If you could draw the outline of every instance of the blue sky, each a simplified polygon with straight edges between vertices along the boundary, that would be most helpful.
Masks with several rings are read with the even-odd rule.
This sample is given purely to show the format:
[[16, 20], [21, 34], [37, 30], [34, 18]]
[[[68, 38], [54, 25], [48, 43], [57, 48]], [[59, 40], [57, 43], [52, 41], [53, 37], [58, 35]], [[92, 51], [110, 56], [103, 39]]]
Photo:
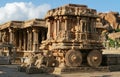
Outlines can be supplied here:
[[90, 8], [96, 9], [99, 12], [107, 12], [112, 11], [119, 12], [120, 14], [120, 0], [119, 1], [117, 0], [118, 1], [112, 0], [0, 0], [0, 23], [7, 22], [5, 21], [18, 20], [25, 20], [35, 18], [43, 18], [45, 14], [49, 9], [56, 8], [56, 7], [71, 3], [76, 4], [82, 4], [86, 5]]
[[117, 0], [118, 1], [112, 0], [0, 0], [0, 7], [5, 5], [6, 3], [19, 2], [31, 2], [36, 5], [46, 4], [44, 3], [49, 4], [50, 4], [52, 8], [54, 8], [65, 4], [72, 3], [79, 4], [83, 4], [87, 5], [91, 8], [94, 8], [98, 10], [99, 11], [105, 12], [113, 10], [114, 11], [120, 12], [120, 0], [119, 1]]

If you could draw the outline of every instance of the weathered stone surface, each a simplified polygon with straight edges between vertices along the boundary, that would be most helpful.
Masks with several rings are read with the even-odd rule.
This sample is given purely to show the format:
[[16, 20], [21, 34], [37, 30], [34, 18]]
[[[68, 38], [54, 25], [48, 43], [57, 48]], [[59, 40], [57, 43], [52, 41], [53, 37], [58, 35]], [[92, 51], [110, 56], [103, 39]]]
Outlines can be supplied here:
[[100, 15], [101, 23], [102, 21], [103, 25], [108, 24], [113, 28], [111, 29], [118, 29], [120, 24], [119, 20], [120, 22], [120, 16], [118, 12], [109, 12], [107, 13], [98, 13], [99, 17]]
[[116, 40], [114, 39], [119, 39], [120, 38], [119, 33], [120, 32], [115, 33], [117, 32], [115, 31], [120, 29], [120, 16], [118, 12], [111, 12], [113, 11], [106, 13], [99, 13], [98, 12], [99, 18], [97, 18], [96, 28], [98, 32], [101, 36], [101, 40], [104, 41], [108, 40], [109, 39], [105, 37], [109, 37], [111, 39]]
[[[46, 15], [45, 20], [43, 19], [35, 19], [27, 21], [13, 21], [9, 23], [4, 24], [0, 27], [1, 41], [2, 42], [8, 42], [12, 43], [17, 47], [17, 51], [22, 52], [22, 56], [24, 55], [23, 52], [35, 52], [39, 50], [38, 47], [40, 46], [42, 50], [47, 50], [50, 52], [52, 52], [53, 56], [57, 61], [57, 62], [53, 60], [54, 61], [49, 61], [48, 67], [49, 65], [54, 66], [65, 67], [66, 65], [65, 58], [64, 56], [68, 50], [75, 50], [73, 51], [79, 50], [79, 52], [84, 51], [88, 51], [87, 53], [85, 52], [85, 54], [88, 54], [88, 52], [93, 49], [100, 50], [104, 48], [100, 39], [101, 36], [98, 35], [98, 32], [96, 32], [96, 29], [102, 29], [99, 33], [101, 34], [105, 32], [104, 30], [108, 30], [107, 31], [120, 28], [119, 27], [119, 18], [120, 18], [118, 13], [111, 12], [109, 13], [99, 13], [98, 16], [96, 10], [88, 8], [86, 5], [84, 5], [69, 4], [55, 9], [49, 10], [47, 14]], [[22, 65], [26, 67], [33, 64], [36, 64], [36, 67], [39, 68], [41, 67], [42, 61], [41, 59], [35, 61], [33, 57], [31, 57], [33, 61], [30, 61], [26, 64], [24, 64]], [[45, 40], [46, 38], [48, 39], [47, 40], [41, 44], [41, 41]], [[74, 57], [70, 57], [74, 60], [72, 61], [76, 61], [75, 57]], [[46, 30], [48, 26], [48, 34]], [[6, 38], [10, 40], [7, 41], [5, 40]], [[9, 37], [7, 37], [3, 35], [7, 35]], [[76, 67], [79, 66], [81, 65], [76, 65]], [[45, 35], [47, 34], [47, 37]], [[39, 45], [40, 43], [41, 45], [41, 46]], [[98, 67], [100, 65], [99, 63]], [[98, 17], [99, 14], [99, 19]], [[100, 52], [102, 51], [97, 51]], [[46, 23], [45, 21], [46, 19]]]
[[[41, 41], [46, 39], [47, 31], [47, 27], [45, 25], [45, 20], [43, 19], [31, 19], [33, 20], [23, 21], [11, 21], [0, 25], [0, 42], [5, 43], [9, 43], [13, 44], [16, 48], [17, 57], [22, 57], [26, 55], [27, 53], [34, 52], [39, 52], [39, 43], [41, 43]], [[5, 51], [9, 51], [6, 49], [2, 50]], [[27, 52], [26, 53], [26, 54], [23, 53]]]
[[44, 17], [48, 17], [60, 15], [79, 15], [92, 16], [90, 15], [95, 16], [96, 16], [95, 13], [96, 15], [96, 10], [92, 9], [90, 9], [85, 5], [69, 4], [67, 5], [65, 5], [61, 7], [54, 9], [48, 11], [46, 16]]
[[110, 38], [114, 40], [118, 39], [119, 37], [120, 39], [120, 32], [115, 32], [117, 33], [111, 33], [107, 36]]
[[[58, 62], [58, 67], [62, 67], [61, 68], [68, 66], [73, 67], [77, 67], [82, 65], [82, 59], [81, 61], [82, 54], [81, 56], [80, 52], [89, 51], [84, 54], [88, 54], [88, 52], [93, 49], [99, 49], [99, 50], [103, 49], [103, 47], [101, 41], [100, 41], [98, 33], [96, 31], [96, 20], [98, 17], [96, 10], [88, 8], [88, 7], [84, 5], [74, 4], [67, 4], [69, 5], [62, 6], [58, 8], [53, 9], [48, 11], [45, 18], [46, 20], [46, 24], [48, 27], [47, 39], [44, 43], [43, 41], [40, 48], [43, 50], [49, 50], [50, 53], [51, 51], [54, 57], [55, 57]], [[75, 52], [70, 52], [70, 51], [74, 51]], [[78, 53], [74, 53], [78, 51]], [[96, 52], [100, 52], [102, 51], [98, 51]], [[98, 67], [100, 64], [99, 62]], [[99, 58], [101, 56], [100, 54]], [[87, 64], [86, 61], [85, 63]], [[86, 59], [86, 56], [85, 57]], [[83, 64], [84, 66], [84, 63]]]

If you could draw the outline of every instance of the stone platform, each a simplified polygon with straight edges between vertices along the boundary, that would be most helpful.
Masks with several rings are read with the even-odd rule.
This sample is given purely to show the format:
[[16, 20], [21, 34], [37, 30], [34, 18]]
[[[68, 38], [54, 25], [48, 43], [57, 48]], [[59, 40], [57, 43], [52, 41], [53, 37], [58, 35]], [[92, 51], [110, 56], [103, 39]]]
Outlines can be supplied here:
[[113, 65], [109, 66], [101, 66], [96, 68], [88, 67], [69, 67], [61, 68], [57, 67], [55, 68], [53, 73], [56, 74], [61, 74], [72, 73], [85, 72], [97, 72], [95, 71], [100, 72], [109, 72], [116, 71], [120, 71], [120, 65]]

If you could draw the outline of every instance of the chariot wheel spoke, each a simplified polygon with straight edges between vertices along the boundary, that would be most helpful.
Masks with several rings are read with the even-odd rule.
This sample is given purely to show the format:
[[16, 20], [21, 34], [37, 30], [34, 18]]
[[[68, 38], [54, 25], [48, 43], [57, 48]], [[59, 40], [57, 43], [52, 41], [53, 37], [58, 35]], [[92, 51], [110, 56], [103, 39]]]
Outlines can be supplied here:
[[82, 62], [82, 55], [80, 51], [74, 50], [70, 50], [66, 53], [65, 57], [65, 61], [67, 66], [73, 66], [71, 67], [80, 66]]
[[93, 50], [92, 52], [91, 50], [87, 57], [87, 61], [89, 65], [89, 66], [93, 67], [97, 67], [101, 64], [102, 60], [102, 53], [101, 52], [97, 50]]

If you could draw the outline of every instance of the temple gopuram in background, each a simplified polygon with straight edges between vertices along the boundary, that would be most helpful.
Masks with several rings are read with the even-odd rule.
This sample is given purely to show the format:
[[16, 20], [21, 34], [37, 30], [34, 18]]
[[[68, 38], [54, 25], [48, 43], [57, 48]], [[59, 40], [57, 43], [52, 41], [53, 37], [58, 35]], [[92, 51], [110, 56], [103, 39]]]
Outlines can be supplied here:
[[[42, 19], [32, 19], [34, 20], [22, 21], [12, 21], [5, 23], [1, 25], [0, 26], [0, 42], [3, 43], [9, 44], [13, 44], [14, 47], [16, 51], [16, 56], [18, 57], [22, 57], [26, 55], [30, 52], [39, 52], [39, 46], [41, 42], [41, 41], [46, 39], [47, 29], [47, 27], [45, 25], [45, 21]], [[7, 56], [8, 49], [6, 48], [2, 49], [1, 48], [1, 52], [3, 50], [6, 54]]]

